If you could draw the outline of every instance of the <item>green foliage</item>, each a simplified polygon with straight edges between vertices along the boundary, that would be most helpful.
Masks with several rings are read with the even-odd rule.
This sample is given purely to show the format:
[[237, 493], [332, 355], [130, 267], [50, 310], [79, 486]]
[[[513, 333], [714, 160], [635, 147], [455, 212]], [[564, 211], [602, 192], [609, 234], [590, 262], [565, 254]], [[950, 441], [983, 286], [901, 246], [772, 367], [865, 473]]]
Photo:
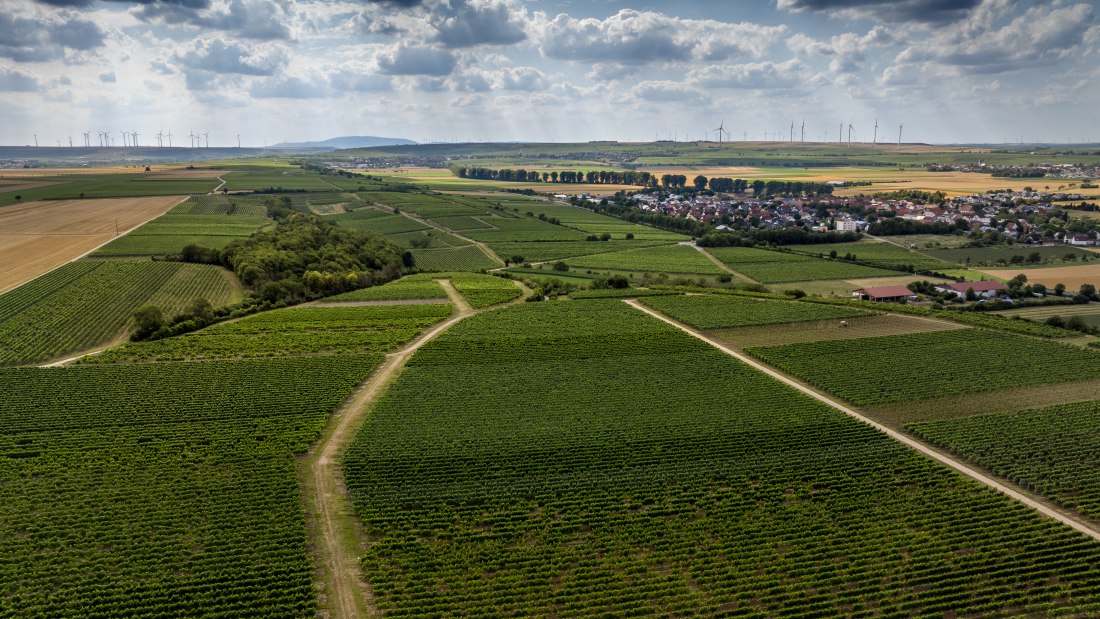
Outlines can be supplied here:
[[344, 459], [344, 475], [370, 541], [362, 563], [381, 613], [398, 616], [532, 616], [716, 615], [726, 612], [782, 616], [844, 616], [863, 608], [879, 614], [1026, 614], [1061, 607], [1070, 612], [1096, 600], [1100, 548], [1095, 543], [899, 445], [888, 437], [617, 301], [570, 301], [519, 305], [467, 319], [421, 349], [372, 412]]
[[5, 395], [0, 400], [0, 554], [0, 579], [6, 584], [1, 614], [20, 617], [105, 616], [313, 616], [317, 610], [313, 563], [309, 556], [295, 460], [319, 435], [329, 415], [382, 357], [337, 357], [125, 366], [0, 370]]
[[643, 304], [695, 328], [706, 329], [728, 328], [755, 325], [793, 323], [808, 321], [846, 318], [873, 315], [861, 309], [808, 304], [792, 301], [769, 300], [727, 295], [689, 295], [691, 296], [660, 297], [643, 300]]
[[167, 317], [184, 310], [187, 305], [200, 296], [220, 305], [230, 301], [233, 292], [222, 272], [214, 266], [132, 260], [87, 260], [68, 264], [0, 296], [0, 365], [36, 363], [99, 345], [119, 336], [131, 323], [131, 313], [141, 306], [154, 305]]
[[1074, 346], [980, 329], [963, 329], [915, 334], [797, 344], [748, 349], [749, 353], [820, 388], [860, 405], [872, 405], [991, 391], [1029, 385], [1054, 384], [1094, 378], [1100, 371], [1100, 354]]
[[906, 427], [919, 436], [1053, 501], [1062, 506], [1078, 510], [1087, 517], [1100, 520], [1100, 402], [1093, 401], [1016, 412], [977, 416], [932, 423], [912, 424]]

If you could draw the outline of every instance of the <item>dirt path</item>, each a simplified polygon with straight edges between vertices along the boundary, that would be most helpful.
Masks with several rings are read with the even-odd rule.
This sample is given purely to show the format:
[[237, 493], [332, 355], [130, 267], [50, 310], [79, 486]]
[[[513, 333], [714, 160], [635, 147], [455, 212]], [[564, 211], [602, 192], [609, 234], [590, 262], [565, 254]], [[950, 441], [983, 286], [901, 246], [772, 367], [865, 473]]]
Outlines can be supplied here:
[[[359, 524], [340, 471], [341, 456], [365, 420], [369, 411], [418, 349], [460, 321], [479, 312], [470, 306], [449, 280], [438, 280], [456, 311], [451, 317], [410, 342], [401, 349], [391, 353], [334, 413], [324, 435], [303, 460], [302, 481], [310, 520], [314, 554], [325, 586], [321, 605], [329, 610], [326, 616], [348, 618], [379, 615], [369, 588], [361, 577], [359, 558], [360, 545], [358, 529]], [[512, 303], [524, 301], [522, 297]]]
[[209, 195], [213, 195], [223, 187], [226, 183], [222, 175], [217, 177], [220, 182], [221, 183], [207, 194]]
[[734, 270], [720, 260], [715, 256], [693, 242], [682, 242], [681, 244], [694, 248], [711, 261], [716, 266], [725, 272], [734, 276], [746, 282], [759, 284], [760, 282]]
[[634, 300], [628, 298], [625, 303], [683, 331], [688, 334], [701, 340], [757, 370], [789, 386], [882, 432], [891, 438], [977, 481], [1022, 503], [1027, 506], [1100, 542], [1100, 531], [1077, 519], [1041, 503], [1002, 483], [963, 462], [938, 451], [912, 438], [872, 420], [795, 380], [725, 346], [690, 328], [641, 305]]

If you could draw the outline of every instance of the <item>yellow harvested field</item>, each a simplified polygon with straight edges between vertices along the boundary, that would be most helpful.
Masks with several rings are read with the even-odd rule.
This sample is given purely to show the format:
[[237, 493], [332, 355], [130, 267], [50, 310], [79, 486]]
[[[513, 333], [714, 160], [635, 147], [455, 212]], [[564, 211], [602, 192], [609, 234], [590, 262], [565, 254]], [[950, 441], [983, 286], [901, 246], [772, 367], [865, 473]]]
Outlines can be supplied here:
[[1085, 283], [1100, 286], [1100, 264], [1093, 263], [1077, 266], [1025, 269], [1009, 269], [983, 270], [982, 272], [1005, 281], [1019, 274], [1024, 274], [1028, 279], [1028, 283], [1041, 283], [1049, 287], [1062, 283], [1070, 290], [1075, 290]]
[[0, 208], [0, 291], [6, 290], [32, 279], [82, 255], [115, 238], [116, 226], [119, 233], [125, 233], [162, 214], [187, 196], [160, 196], [129, 198], [47, 201], [32, 202]]

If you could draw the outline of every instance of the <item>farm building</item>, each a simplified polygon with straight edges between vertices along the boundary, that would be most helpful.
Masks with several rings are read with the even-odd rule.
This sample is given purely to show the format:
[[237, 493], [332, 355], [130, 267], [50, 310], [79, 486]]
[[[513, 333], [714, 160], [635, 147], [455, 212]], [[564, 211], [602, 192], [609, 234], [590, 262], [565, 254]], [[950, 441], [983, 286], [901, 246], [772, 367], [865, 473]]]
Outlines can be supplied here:
[[949, 283], [936, 287], [936, 290], [942, 292], [950, 292], [960, 296], [964, 296], [968, 290], [972, 289], [978, 297], [989, 298], [996, 296], [999, 293], [1006, 291], [1007, 287], [999, 282], [982, 280], [984, 281], [962, 282], [955, 282]]
[[852, 291], [852, 297], [862, 300], [879, 301], [901, 301], [916, 295], [905, 286], [884, 286], [882, 287], [869, 287]]

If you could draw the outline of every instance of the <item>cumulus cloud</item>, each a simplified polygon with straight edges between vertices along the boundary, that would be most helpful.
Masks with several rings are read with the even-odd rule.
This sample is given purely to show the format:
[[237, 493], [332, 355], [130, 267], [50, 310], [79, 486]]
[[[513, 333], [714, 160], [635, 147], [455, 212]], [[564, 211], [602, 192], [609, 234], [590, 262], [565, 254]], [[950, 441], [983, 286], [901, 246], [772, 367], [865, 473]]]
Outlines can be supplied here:
[[116, 75], [114, 71], [110, 71], [102, 73], [98, 76], [100, 81], [104, 83], [116, 83], [117, 79]]
[[372, 74], [366, 67], [345, 66], [329, 74], [328, 79], [333, 89], [344, 92], [377, 92], [388, 91], [392, 89], [392, 77]]
[[830, 57], [830, 70], [836, 73], [850, 73], [862, 69], [870, 51], [876, 48], [896, 43], [895, 38], [883, 27], [877, 26], [864, 35], [845, 33], [833, 37], [828, 41], [820, 41], [802, 34], [797, 34], [788, 39], [788, 47], [796, 53], [804, 56], [815, 55]]
[[527, 15], [526, 10], [517, 6], [513, 0], [452, 0], [434, 7], [428, 20], [437, 31], [436, 41], [449, 48], [462, 48], [483, 45], [510, 45], [526, 39], [524, 25]]
[[140, 6], [130, 10], [134, 17], [145, 22], [175, 25], [187, 25], [199, 28], [231, 32], [238, 37], [261, 40], [290, 39], [290, 32], [286, 24], [287, 16], [285, 7], [282, 3], [257, 0], [232, 0], [213, 6], [206, 0], [184, 0], [173, 2], [159, 0], [152, 2], [139, 2]]
[[36, 92], [39, 88], [37, 79], [29, 73], [13, 68], [4, 68], [0, 67], [0, 91], [11, 92]]
[[957, 28], [944, 30], [928, 41], [908, 47], [897, 56], [898, 63], [934, 62], [968, 73], [998, 73], [1045, 65], [1069, 57], [1081, 46], [1095, 21], [1094, 9], [1085, 3], [1055, 8], [1034, 6], [1002, 27], [981, 24], [988, 29], [983, 32], [977, 24], [964, 24]]
[[693, 86], [674, 81], [654, 80], [656, 81], [642, 81], [635, 85], [631, 91], [634, 96], [652, 102], [685, 102], [698, 101], [705, 98], [705, 94]]
[[375, 59], [381, 72], [388, 75], [406, 75], [445, 76], [451, 74], [458, 61], [452, 52], [425, 46], [412, 46], [404, 44], [400, 44], [381, 51]]
[[320, 78], [314, 77], [308, 79], [296, 76], [283, 76], [275, 79], [257, 80], [251, 86], [248, 93], [255, 98], [284, 98], [301, 99], [330, 97], [332, 93], [327, 82]]
[[270, 76], [279, 71], [287, 62], [287, 53], [284, 48], [267, 45], [251, 45], [236, 41], [229, 41], [219, 38], [211, 39], [195, 39], [190, 47], [174, 56], [175, 61], [187, 68], [220, 74], [224, 73], [259, 76]]
[[12, 12], [0, 12], [0, 56], [20, 62], [39, 62], [64, 58], [66, 50], [87, 51], [103, 46], [105, 33], [98, 25], [82, 17], [76, 11], [61, 10], [29, 17], [19, 16]]
[[966, 18], [984, 0], [778, 0], [777, 6], [781, 9], [796, 12], [812, 11], [817, 12], [833, 12], [852, 17], [870, 17], [881, 21], [896, 22], [917, 22], [929, 24], [942, 24]]
[[792, 88], [807, 83], [808, 77], [804, 65], [795, 58], [781, 63], [775, 63], [770, 61], [732, 65], [720, 65], [693, 69], [688, 75], [688, 80], [706, 87], [741, 89], [781, 89]]
[[745, 56], [759, 57], [787, 30], [786, 26], [764, 26], [746, 23], [728, 23], [711, 20], [694, 20], [671, 17], [660, 13], [625, 9], [603, 20], [591, 18], [577, 19], [561, 13], [540, 28], [542, 53], [549, 58], [580, 61], [628, 64], [640, 64], [660, 62], [715, 61]]

